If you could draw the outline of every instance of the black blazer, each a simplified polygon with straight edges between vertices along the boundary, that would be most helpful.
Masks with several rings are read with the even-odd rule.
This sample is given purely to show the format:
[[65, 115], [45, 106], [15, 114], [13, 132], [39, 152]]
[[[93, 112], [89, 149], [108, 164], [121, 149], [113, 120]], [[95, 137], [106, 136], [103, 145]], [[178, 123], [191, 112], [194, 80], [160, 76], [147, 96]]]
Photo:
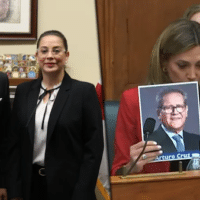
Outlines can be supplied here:
[[[48, 124], [45, 160], [46, 173], [48, 192], [50, 200], [60, 199], [77, 200], [94, 200], [95, 196], [94, 192], [103, 150], [103, 139], [101, 111], [95, 89], [92, 84], [71, 79], [67, 73], [64, 78], [51, 112]], [[10, 134], [8, 151], [8, 165], [10, 172], [7, 179], [8, 189], [8, 197], [22, 197], [26, 200], [29, 200], [30, 194], [34, 138], [35, 116], [32, 117], [27, 127], [27, 123], [37, 103], [41, 82], [41, 78], [30, 82], [24, 83], [18, 86], [14, 103], [12, 117], [12, 130]]]
[[[173, 143], [169, 137], [162, 128], [161, 125], [160, 125], [157, 130], [152, 133], [149, 137], [148, 140], [156, 141], [158, 144], [162, 146], [162, 149], [163, 153], [172, 153], [177, 151]], [[185, 148], [186, 151], [193, 150], [199, 150], [199, 143], [200, 139], [199, 135], [189, 133], [185, 131], [183, 131], [183, 137]]]
[[5, 154], [6, 141], [5, 141], [7, 134], [9, 126], [10, 114], [10, 109], [9, 90], [9, 84], [8, 80], [7, 75], [1, 72], [0, 73], [0, 128], [1, 126], [0, 135], [0, 188], [5, 187], [4, 182], [4, 173], [5, 175], [4, 166], [3, 168], [5, 161]]

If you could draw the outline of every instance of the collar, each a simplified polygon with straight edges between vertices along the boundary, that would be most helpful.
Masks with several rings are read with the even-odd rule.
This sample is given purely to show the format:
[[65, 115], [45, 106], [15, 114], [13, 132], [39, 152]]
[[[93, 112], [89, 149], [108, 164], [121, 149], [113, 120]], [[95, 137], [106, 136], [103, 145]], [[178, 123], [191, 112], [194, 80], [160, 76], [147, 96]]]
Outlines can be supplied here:
[[175, 132], [168, 130], [162, 123], [161, 126], [168, 136], [171, 138], [175, 135], [177, 134], [180, 135], [181, 138], [183, 138], [183, 130], [182, 130], [178, 133], [173, 133]]
[[[57, 88], [57, 89], [53, 90], [53, 91], [50, 96], [49, 100], [52, 101], [54, 101], [56, 98], [58, 92], [60, 88], [58, 88], [57, 87], [61, 86], [62, 82], [61, 82], [58, 84], [54, 85], [52, 89], [56, 88]], [[42, 80], [41, 85], [43, 88], [40, 88], [40, 91], [39, 96], [43, 93], [44, 93], [43, 87], [45, 89], [47, 89], [44, 83], [43, 82]]]

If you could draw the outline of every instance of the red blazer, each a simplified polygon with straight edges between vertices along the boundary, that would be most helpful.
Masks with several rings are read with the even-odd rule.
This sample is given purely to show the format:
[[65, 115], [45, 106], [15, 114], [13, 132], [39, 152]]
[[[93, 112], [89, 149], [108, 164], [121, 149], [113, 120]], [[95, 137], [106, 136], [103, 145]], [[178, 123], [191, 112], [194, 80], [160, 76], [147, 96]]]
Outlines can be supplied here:
[[[117, 170], [121, 168], [121, 167], [129, 162], [130, 158], [130, 146], [139, 142], [142, 140], [141, 132], [140, 115], [139, 103], [138, 88], [133, 88], [124, 92], [122, 96], [118, 113], [117, 123], [116, 127], [115, 138], [115, 155], [114, 160], [112, 166], [111, 175], [115, 175]], [[152, 163], [145, 165], [142, 171], [142, 173], [151, 173], [164, 172], [168, 172], [170, 168], [170, 162], [162, 162], [158, 163]]]

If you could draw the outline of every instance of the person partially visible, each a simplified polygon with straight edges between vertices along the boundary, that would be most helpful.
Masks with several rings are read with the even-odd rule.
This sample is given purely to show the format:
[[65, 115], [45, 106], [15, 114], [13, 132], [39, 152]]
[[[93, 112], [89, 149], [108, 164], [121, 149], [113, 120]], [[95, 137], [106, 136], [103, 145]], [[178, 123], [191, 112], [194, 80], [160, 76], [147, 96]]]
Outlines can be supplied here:
[[[147, 80], [147, 84], [154, 85], [152, 84], [173, 83], [181, 82], [198, 81], [200, 84], [200, 25], [196, 22], [185, 19], [180, 19], [173, 22], [165, 29], [157, 40], [152, 52]], [[137, 87], [125, 91], [122, 95], [118, 115], [115, 136], [115, 155], [112, 167], [111, 174], [116, 175], [118, 170], [124, 166], [129, 168], [141, 152], [144, 145], [144, 141], [142, 141], [140, 115], [138, 91]], [[162, 147], [154, 141], [148, 141], [146, 149], [143, 155], [133, 169], [131, 173], [148, 173], [161, 172], [176, 171], [178, 167], [176, 163], [165, 162], [155, 163], [148, 163], [163, 153]], [[182, 168], [186, 168], [185, 164]]]
[[184, 12], [183, 17], [183, 18], [188, 19], [192, 21], [196, 21], [196, 22], [200, 23], [200, 4], [194, 4], [191, 6]]
[[5, 154], [4, 154], [6, 146], [6, 141], [5, 143], [8, 133], [8, 129], [10, 125], [10, 107], [9, 88], [9, 82], [6, 74], [1, 72], [0, 73], [0, 128], [1, 126], [0, 133], [0, 199], [7, 199], [7, 190], [4, 188], [6, 187], [5, 184]]
[[164, 89], [161, 93], [156, 96], [157, 104], [158, 102], [157, 111], [158, 118], [161, 123], [157, 130], [153, 132], [153, 133], [149, 135], [148, 140], [152, 140], [157, 142], [157, 144], [161, 145], [163, 153], [171, 153], [189, 151], [195, 150], [199, 150], [199, 145], [200, 139], [199, 135], [189, 133], [183, 130], [188, 117], [188, 113], [187, 94], [183, 91], [179, 89], [172, 89]]

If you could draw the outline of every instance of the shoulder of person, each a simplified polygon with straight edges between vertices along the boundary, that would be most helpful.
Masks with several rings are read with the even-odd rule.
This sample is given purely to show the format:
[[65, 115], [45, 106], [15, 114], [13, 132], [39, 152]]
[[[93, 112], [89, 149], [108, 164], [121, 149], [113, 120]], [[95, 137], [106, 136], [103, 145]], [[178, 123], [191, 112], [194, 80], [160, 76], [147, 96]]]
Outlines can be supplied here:
[[88, 82], [81, 81], [74, 79], [72, 79], [72, 88], [75, 89], [88, 90], [92, 88], [94, 88], [96, 87], [92, 84]]
[[126, 97], [130, 97], [131, 98], [137, 96], [138, 98], [138, 87], [133, 87], [135, 88], [131, 88], [124, 91], [122, 95]]
[[7, 76], [7, 74], [2, 72], [0, 72], [0, 77], [2, 78], [6, 78]]
[[130, 106], [138, 107], [139, 105], [139, 98], [138, 91], [138, 87], [134, 87], [136, 88], [133, 88], [126, 90], [122, 93], [121, 102], [122, 102]]
[[154, 130], [153, 133], [152, 132], [149, 136], [149, 138], [152, 138], [156, 136], [163, 136], [163, 132], [164, 134], [165, 132], [161, 126], [161, 124], [157, 127], [158, 128]]
[[31, 86], [35, 84], [36, 81], [37, 83], [38, 79], [34, 79], [36, 80], [28, 81], [21, 83], [17, 86], [17, 90], [29, 90]]
[[6, 74], [2, 72], [0, 72], [0, 81], [3, 82], [1, 81], [6, 81], [8, 79], [7, 74]]
[[188, 135], [189, 137], [195, 139], [193, 138], [200, 139], [200, 135], [199, 135], [192, 133], [191, 133], [184, 131], [184, 134]]

